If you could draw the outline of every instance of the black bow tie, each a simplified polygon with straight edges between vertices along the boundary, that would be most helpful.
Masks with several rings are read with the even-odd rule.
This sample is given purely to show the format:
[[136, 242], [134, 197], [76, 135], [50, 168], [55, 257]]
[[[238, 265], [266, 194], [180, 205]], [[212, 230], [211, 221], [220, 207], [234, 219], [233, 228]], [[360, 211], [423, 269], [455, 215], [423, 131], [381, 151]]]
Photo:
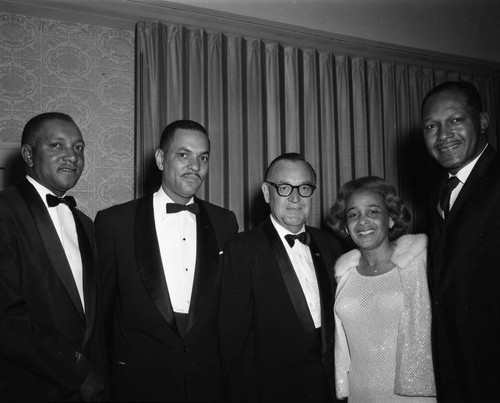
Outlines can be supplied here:
[[66, 196], [61, 198], [47, 193], [46, 197], [47, 203], [49, 207], [54, 207], [60, 204], [61, 203], [67, 204], [69, 206], [68, 207], [72, 208], [76, 207], [76, 202], [73, 196]]
[[302, 232], [298, 234], [289, 234], [284, 236], [286, 240], [290, 246], [291, 247], [293, 247], [296, 239], [298, 240], [305, 245], [309, 245], [310, 243], [310, 237], [309, 233], [305, 232]]
[[194, 203], [185, 205], [176, 203], [167, 203], [166, 206], [166, 210], [167, 214], [170, 213], [177, 213], [183, 211], [187, 211], [192, 213], [196, 215], [197, 214], [199, 213], [199, 207], [198, 205]]

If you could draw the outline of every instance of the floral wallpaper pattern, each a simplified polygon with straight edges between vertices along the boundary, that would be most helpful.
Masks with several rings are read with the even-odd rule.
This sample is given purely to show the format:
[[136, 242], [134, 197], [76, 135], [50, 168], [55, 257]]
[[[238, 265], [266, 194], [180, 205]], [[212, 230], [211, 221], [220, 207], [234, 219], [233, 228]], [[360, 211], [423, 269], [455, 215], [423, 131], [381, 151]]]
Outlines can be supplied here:
[[0, 13], [0, 141], [19, 143], [23, 126], [30, 117], [46, 111], [60, 111], [71, 115], [80, 128], [86, 144], [85, 168], [79, 183], [71, 192], [76, 197], [80, 209], [93, 218], [99, 210], [133, 198], [134, 153], [134, 32], [103, 27], [18, 15]]

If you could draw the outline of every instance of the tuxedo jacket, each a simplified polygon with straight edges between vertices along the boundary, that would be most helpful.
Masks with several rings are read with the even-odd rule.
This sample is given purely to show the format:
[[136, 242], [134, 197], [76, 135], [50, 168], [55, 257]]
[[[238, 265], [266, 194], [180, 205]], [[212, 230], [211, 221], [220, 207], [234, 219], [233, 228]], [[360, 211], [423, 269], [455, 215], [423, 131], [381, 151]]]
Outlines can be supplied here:
[[84, 311], [71, 270], [61, 243], [46, 207], [35, 189], [25, 178], [19, 184], [0, 193], [0, 396], [2, 401], [35, 401], [80, 400], [79, 389], [91, 372], [102, 374], [102, 357], [99, 350], [100, 345], [96, 323], [97, 262], [92, 220], [76, 209], [74, 214], [83, 266], [83, 279], [85, 306]]
[[314, 264], [320, 293], [322, 326], [320, 332], [316, 331], [303, 291], [284, 246], [269, 218], [256, 229], [239, 234], [227, 244], [223, 256], [223, 282], [221, 294], [219, 322], [225, 381], [230, 400], [265, 401], [333, 401], [335, 394], [333, 343], [334, 339], [334, 325], [333, 306], [335, 291], [333, 271], [334, 263], [341, 253], [340, 243], [333, 236], [314, 228], [306, 227], [311, 236], [310, 249]]
[[437, 210], [438, 189], [431, 198], [431, 215], [429, 283], [433, 305], [433, 346], [435, 359], [438, 400], [453, 402], [471, 402], [494, 401], [500, 396], [500, 296], [498, 289], [500, 282], [500, 159], [489, 145], [477, 162], [451, 209], [446, 220], [442, 219]]
[[101, 211], [96, 218], [96, 231], [103, 277], [105, 317], [110, 325], [107, 329], [111, 377], [116, 400], [148, 401], [190, 401], [217, 400], [222, 397], [221, 363], [216, 328], [216, 320], [220, 282], [220, 269], [219, 262], [224, 243], [237, 232], [238, 228], [234, 213], [199, 199], [194, 199], [201, 209], [197, 217], [197, 249], [195, 273], [188, 320], [188, 328], [183, 338], [178, 330], [166, 283], [154, 221], [153, 199], [152, 195]]

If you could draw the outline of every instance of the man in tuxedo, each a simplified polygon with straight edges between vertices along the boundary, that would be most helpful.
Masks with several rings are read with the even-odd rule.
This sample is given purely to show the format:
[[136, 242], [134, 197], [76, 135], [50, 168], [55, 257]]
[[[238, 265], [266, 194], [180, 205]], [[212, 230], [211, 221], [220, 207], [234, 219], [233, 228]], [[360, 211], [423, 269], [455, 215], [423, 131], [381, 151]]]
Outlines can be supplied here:
[[96, 401], [103, 396], [102, 345], [98, 339], [96, 315], [97, 265], [92, 221], [75, 207], [75, 199], [64, 194], [75, 186], [83, 170], [85, 144], [79, 129], [71, 117], [61, 113], [50, 112], [33, 117], [23, 129], [21, 152], [26, 165], [27, 176], [20, 183], [0, 193], [0, 395], [2, 401]]
[[162, 174], [162, 184], [157, 193], [99, 212], [96, 219], [96, 230], [101, 262], [107, 321], [111, 326], [107, 333], [109, 337], [112, 383], [116, 401], [216, 401], [222, 398], [222, 381], [216, 322], [220, 285], [219, 259], [224, 243], [239, 230], [234, 213], [197, 198], [195, 194], [208, 172], [210, 145], [206, 130], [201, 124], [188, 120], [179, 120], [168, 125], [163, 132], [155, 157], [157, 166]]
[[225, 378], [230, 400], [301, 402], [334, 402], [335, 391], [333, 346], [334, 334], [333, 306], [335, 291], [333, 272], [334, 263], [341, 253], [340, 243], [333, 236], [317, 229], [304, 226], [310, 212], [316, 177], [314, 169], [300, 154], [288, 153], [277, 157], [268, 168], [262, 188], [263, 195], [270, 208], [271, 216], [255, 229], [240, 234], [227, 243], [223, 257], [223, 281], [221, 293], [219, 325]]
[[442, 184], [432, 195], [430, 205], [431, 226], [430, 231], [430, 253], [429, 278], [433, 316], [432, 333], [438, 400], [444, 402], [473, 402], [496, 401], [500, 395], [500, 297], [498, 291], [500, 276], [498, 257], [500, 249], [500, 159], [487, 140], [486, 134], [489, 121], [488, 114], [483, 110], [479, 93], [472, 84], [465, 82], [445, 82], [429, 92], [423, 100], [422, 109], [423, 133], [428, 152], [445, 169], [446, 174]]

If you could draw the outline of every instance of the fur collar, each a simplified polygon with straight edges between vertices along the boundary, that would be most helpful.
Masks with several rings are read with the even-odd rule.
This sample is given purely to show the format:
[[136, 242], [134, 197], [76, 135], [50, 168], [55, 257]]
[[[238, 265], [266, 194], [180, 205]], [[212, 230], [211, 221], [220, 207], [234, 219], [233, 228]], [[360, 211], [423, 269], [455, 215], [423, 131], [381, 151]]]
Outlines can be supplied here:
[[[399, 267], [399, 268], [404, 269], [415, 257], [424, 252], [427, 245], [427, 236], [423, 234], [416, 234], [414, 235], [403, 235], [395, 241], [395, 249], [391, 261]], [[358, 249], [354, 249], [341, 256], [337, 261], [335, 265], [335, 277], [339, 278], [351, 269], [356, 267], [359, 263], [361, 255], [360, 251]]]

